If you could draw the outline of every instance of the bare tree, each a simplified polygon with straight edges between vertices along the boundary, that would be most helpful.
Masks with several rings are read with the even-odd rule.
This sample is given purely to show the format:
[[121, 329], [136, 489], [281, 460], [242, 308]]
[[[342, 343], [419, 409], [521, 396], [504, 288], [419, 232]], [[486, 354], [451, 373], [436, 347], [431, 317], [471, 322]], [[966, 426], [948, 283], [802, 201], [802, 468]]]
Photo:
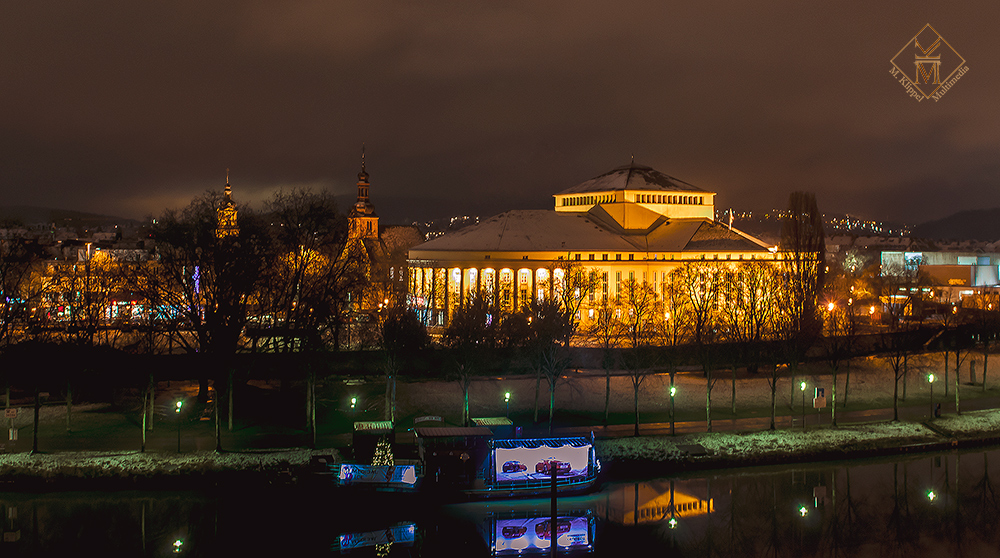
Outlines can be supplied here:
[[[396, 380], [399, 373], [416, 352], [424, 348], [430, 341], [425, 327], [420, 321], [416, 314], [401, 305], [391, 307], [382, 309], [378, 314], [383, 360], [382, 368], [385, 374], [386, 383], [385, 404], [385, 419], [395, 423], [396, 389]], [[464, 400], [464, 418], [468, 420], [468, 383], [463, 386]]]
[[697, 352], [706, 380], [706, 415], [707, 431], [712, 432], [711, 410], [712, 406], [711, 394], [714, 384], [713, 373], [717, 355], [713, 346], [717, 339], [719, 322], [720, 270], [719, 265], [689, 262], [673, 271], [672, 275], [679, 291], [689, 327], [689, 336], [695, 344]]
[[783, 221], [780, 247], [783, 267], [784, 283], [781, 288], [783, 321], [782, 332], [783, 345], [788, 352], [788, 362], [794, 373], [806, 352], [822, 331], [822, 322], [817, 309], [818, 297], [823, 288], [825, 268], [825, 240], [822, 217], [817, 207], [814, 194], [807, 192], [792, 192], [789, 198], [789, 208]]
[[469, 402], [469, 391], [473, 378], [491, 358], [491, 354], [501, 342], [501, 328], [502, 318], [498, 309], [485, 297], [474, 295], [454, 313], [444, 335], [445, 343], [448, 346], [452, 362], [453, 376], [462, 390], [463, 400], [462, 425], [468, 425], [470, 421]]
[[[218, 192], [207, 192], [181, 211], [169, 210], [157, 220], [152, 232], [156, 240], [155, 260], [144, 268], [135, 285], [164, 318], [161, 322], [174, 326], [165, 332], [175, 342], [190, 353], [197, 353], [217, 360], [216, 370], [229, 372], [231, 368], [230, 358], [242, 344], [242, 334], [248, 322], [273, 251], [264, 223], [252, 212], [243, 210], [239, 213], [239, 235], [217, 236], [217, 210], [223, 198]], [[201, 366], [199, 402], [206, 402], [208, 394], [208, 367]], [[217, 391], [217, 402], [222, 401]], [[216, 380], [217, 387], [224, 383]]]
[[546, 378], [549, 389], [549, 420], [548, 428], [551, 435], [553, 423], [555, 404], [555, 390], [558, 380], [569, 363], [568, 348], [560, 342], [567, 339], [572, 328], [573, 319], [566, 309], [557, 301], [546, 298], [541, 300], [535, 299], [525, 308], [529, 315], [530, 335], [528, 342], [529, 350], [535, 355], [536, 367]]
[[920, 339], [917, 331], [908, 330], [894, 331], [887, 331], [880, 334], [879, 345], [879, 352], [893, 370], [894, 378], [893, 407], [894, 421], [898, 421], [899, 383], [906, 371], [905, 362], [908, 355], [920, 345]]
[[553, 296], [559, 301], [570, 321], [564, 345], [568, 346], [571, 337], [575, 334], [582, 320], [582, 311], [587, 301], [592, 299], [601, 282], [598, 272], [592, 269], [587, 269], [575, 262], [568, 262], [560, 268], [550, 269], [553, 285]]
[[601, 365], [605, 374], [604, 424], [608, 424], [611, 386], [611, 371], [615, 366], [615, 351], [620, 345], [622, 337], [622, 325], [616, 316], [616, 305], [606, 297], [602, 297], [599, 304], [594, 308], [594, 317], [587, 329], [587, 336], [602, 349]]
[[727, 340], [733, 344], [732, 359], [732, 414], [736, 414], [736, 367], [741, 363], [750, 371], [755, 371], [761, 358], [758, 350], [761, 346], [761, 342], [772, 335], [775, 309], [775, 293], [778, 283], [777, 270], [773, 263], [760, 260], [751, 261], [725, 270], [723, 293], [725, 301], [721, 306], [721, 321]]
[[653, 371], [656, 361], [657, 353], [652, 350], [651, 345], [658, 337], [662, 329], [662, 321], [663, 311], [652, 287], [644, 282], [640, 283], [630, 279], [621, 286], [621, 318], [623, 334], [628, 343], [628, 348], [623, 354], [623, 363], [631, 382], [633, 390], [635, 435], [639, 436], [639, 416], [638, 403], [640, 390], [645, 380]]

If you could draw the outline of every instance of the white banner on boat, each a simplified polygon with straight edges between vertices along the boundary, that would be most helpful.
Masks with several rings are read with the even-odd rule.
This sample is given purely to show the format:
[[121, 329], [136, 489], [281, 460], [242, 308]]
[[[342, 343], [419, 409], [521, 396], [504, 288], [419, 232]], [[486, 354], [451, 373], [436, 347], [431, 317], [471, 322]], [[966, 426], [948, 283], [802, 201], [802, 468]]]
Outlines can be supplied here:
[[362, 465], [352, 464], [341, 464], [339, 478], [343, 484], [376, 484], [399, 483], [413, 485], [416, 481], [415, 465], [385, 466]]

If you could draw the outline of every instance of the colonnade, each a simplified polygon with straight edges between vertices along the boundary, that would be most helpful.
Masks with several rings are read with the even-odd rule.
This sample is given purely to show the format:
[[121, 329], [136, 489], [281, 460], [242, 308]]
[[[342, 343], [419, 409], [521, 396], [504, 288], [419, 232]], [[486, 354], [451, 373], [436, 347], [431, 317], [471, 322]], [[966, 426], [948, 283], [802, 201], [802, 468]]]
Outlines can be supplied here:
[[505, 312], [513, 312], [533, 299], [540, 300], [557, 296], [562, 287], [564, 272], [562, 268], [532, 267], [466, 267], [461, 265], [442, 267], [432, 265], [424, 266], [412, 261], [409, 268], [409, 306], [414, 309], [427, 326], [447, 326], [455, 310], [474, 296], [485, 297]]

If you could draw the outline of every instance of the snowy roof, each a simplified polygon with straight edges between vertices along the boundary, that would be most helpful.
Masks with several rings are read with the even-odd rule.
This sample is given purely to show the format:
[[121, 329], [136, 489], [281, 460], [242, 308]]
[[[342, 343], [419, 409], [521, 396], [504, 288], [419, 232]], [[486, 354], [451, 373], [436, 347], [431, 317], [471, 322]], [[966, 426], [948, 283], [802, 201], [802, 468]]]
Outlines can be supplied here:
[[551, 210], [512, 210], [490, 218], [476, 225], [447, 234], [414, 247], [418, 251], [487, 251], [512, 252], [549, 251], [641, 251], [658, 252], [707, 251], [766, 251], [768, 246], [750, 236], [707, 219], [661, 219], [645, 230], [628, 231], [615, 226], [614, 220], [601, 218], [602, 214], [558, 212]]
[[616, 190], [647, 190], [709, 192], [705, 190], [646, 166], [636, 165], [635, 164], [618, 168], [557, 193], [556, 195], [611, 191]]

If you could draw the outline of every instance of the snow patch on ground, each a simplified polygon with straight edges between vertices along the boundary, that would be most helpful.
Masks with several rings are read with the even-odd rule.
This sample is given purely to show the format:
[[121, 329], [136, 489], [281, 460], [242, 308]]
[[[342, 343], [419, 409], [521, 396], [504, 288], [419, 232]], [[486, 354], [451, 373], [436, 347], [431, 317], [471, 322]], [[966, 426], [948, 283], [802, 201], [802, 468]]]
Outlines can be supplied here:
[[838, 428], [817, 428], [805, 431], [782, 430], [778, 431], [705, 433], [691, 434], [674, 437], [645, 437], [599, 440], [595, 442], [596, 453], [605, 462], [637, 460], [659, 462], [683, 460], [689, 455], [681, 446], [699, 444], [711, 455], [734, 460], [744, 459], [749, 462], [775, 455], [801, 454], [936, 442], [940, 441], [940, 435], [920, 423], [895, 423], [889, 422], [854, 425]]
[[1000, 436], [1000, 411], [996, 410], [983, 410], [985, 411], [968, 412], [961, 415], [947, 415], [935, 420], [933, 424], [936, 429], [958, 436]]
[[111, 478], [198, 475], [221, 472], [275, 472], [308, 466], [313, 455], [332, 455], [337, 460], [338, 452], [334, 449], [311, 449], [290, 448], [257, 452], [199, 452], [183, 454], [127, 452], [78, 452], [40, 453], [36, 454], [24, 453], [0, 455], [0, 477], [11, 476], [25, 476], [41, 478]]

